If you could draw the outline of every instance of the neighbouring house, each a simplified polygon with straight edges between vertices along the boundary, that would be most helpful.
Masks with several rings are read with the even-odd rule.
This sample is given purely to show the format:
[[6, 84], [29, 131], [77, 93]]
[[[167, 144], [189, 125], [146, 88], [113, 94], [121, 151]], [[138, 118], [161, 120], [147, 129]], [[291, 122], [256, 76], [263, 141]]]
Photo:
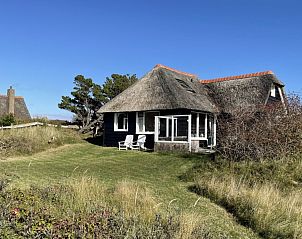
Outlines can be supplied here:
[[26, 105], [25, 102], [24, 98], [21, 96], [15, 96], [15, 91], [16, 90], [11, 87], [7, 90], [7, 95], [0, 95], [0, 116], [2, 116], [10, 114], [14, 115], [16, 119], [24, 120], [28, 120], [32, 118], [31, 117]]
[[128, 134], [133, 135], [137, 138], [138, 135], [143, 134], [147, 136], [145, 146], [156, 151], [168, 151], [173, 150], [182, 151], [199, 152], [205, 149], [216, 146], [216, 126], [217, 116], [221, 114], [231, 114], [235, 109], [245, 107], [254, 108], [274, 102], [284, 102], [284, 93], [283, 89], [284, 85], [271, 71], [221, 78], [210, 80], [201, 80], [195, 75], [183, 72], [161, 65], [156, 65], [153, 69], [144, 76], [136, 83], [124, 91], [102, 107], [98, 112], [104, 114], [104, 123], [103, 142], [104, 146], [117, 146], [119, 141], [123, 141]]

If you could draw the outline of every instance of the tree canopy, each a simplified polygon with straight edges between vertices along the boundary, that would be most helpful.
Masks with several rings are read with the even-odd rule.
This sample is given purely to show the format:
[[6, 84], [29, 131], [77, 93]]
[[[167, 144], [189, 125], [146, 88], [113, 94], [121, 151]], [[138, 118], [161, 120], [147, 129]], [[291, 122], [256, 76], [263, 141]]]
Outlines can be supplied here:
[[138, 80], [135, 74], [131, 76], [127, 74], [127, 75], [112, 74], [110, 79], [108, 76], [103, 86], [103, 95], [106, 99], [106, 101], [108, 101], [112, 99]]
[[102, 86], [95, 83], [93, 81], [91, 78], [86, 78], [82, 75], [77, 75], [74, 80], [74, 84], [73, 91], [71, 91], [71, 96], [62, 96], [61, 102], [58, 105], [59, 108], [67, 110], [74, 113], [76, 122], [83, 128], [91, 127], [92, 122], [97, 122], [98, 117], [97, 112], [99, 108], [123, 91], [138, 80], [136, 75], [126, 75], [112, 74], [111, 77], [107, 77], [105, 82]]

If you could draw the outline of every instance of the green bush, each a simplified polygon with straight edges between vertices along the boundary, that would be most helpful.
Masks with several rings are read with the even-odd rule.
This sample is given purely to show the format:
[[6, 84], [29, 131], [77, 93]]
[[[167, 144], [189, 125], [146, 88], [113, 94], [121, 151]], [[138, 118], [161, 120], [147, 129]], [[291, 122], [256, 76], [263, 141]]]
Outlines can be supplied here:
[[12, 114], [7, 114], [9, 115], [5, 115], [1, 117], [0, 118], [0, 126], [9, 126], [16, 123], [16, 119], [15, 118]]

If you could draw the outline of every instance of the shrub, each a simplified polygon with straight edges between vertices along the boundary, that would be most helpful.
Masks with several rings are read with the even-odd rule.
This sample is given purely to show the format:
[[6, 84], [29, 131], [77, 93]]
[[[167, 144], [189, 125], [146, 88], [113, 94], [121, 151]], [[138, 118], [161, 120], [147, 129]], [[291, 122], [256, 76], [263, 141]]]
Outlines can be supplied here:
[[259, 160], [266, 158], [272, 159], [275, 158], [280, 158], [300, 153], [302, 152], [302, 103], [300, 97], [296, 95], [292, 95], [287, 98], [287, 110], [280, 104], [271, 105], [268, 107], [259, 108], [257, 111], [253, 110], [239, 109], [231, 116], [225, 117], [221, 116], [218, 122], [218, 150], [225, 159], [238, 160], [246, 158]]
[[16, 119], [15, 118], [12, 114], [7, 114], [9, 115], [5, 115], [1, 117], [0, 118], [0, 126], [9, 126], [16, 123]]

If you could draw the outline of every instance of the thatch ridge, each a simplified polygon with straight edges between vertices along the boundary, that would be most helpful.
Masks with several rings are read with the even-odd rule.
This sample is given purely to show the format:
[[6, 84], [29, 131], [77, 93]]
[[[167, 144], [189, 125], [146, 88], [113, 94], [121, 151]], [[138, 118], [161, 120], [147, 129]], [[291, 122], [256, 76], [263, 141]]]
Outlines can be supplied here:
[[187, 75], [185, 76], [197, 77], [197, 75], [181, 71], [178, 70], [167, 66], [160, 64], [156, 64], [154, 68], [158, 68], [157, 67], [166, 69], [172, 71], [173, 71], [180, 74]]
[[285, 86], [284, 85], [280, 80], [278, 80], [273, 72], [274, 71], [269, 70], [267, 71], [259, 72], [244, 74], [239, 75], [231, 76], [224, 77], [211, 79], [205, 80], [201, 80], [199, 81], [203, 84], [208, 84], [220, 82], [233, 80], [242, 79], [249, 79], [249, 78], [262, 76], [269, 75], [273, 75], [274, 80], [274, 84], [275, 83], [281, 86]]

